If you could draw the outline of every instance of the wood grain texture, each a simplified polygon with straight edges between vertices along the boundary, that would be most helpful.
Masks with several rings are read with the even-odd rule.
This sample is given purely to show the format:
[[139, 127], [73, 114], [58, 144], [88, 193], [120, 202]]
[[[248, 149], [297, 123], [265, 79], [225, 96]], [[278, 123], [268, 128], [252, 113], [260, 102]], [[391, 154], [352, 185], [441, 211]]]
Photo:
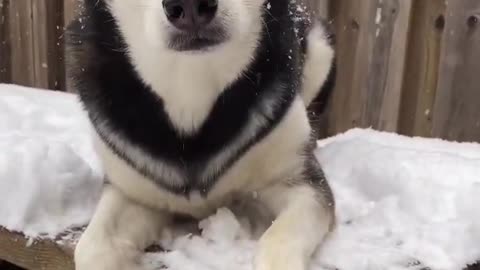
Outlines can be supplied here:
[[18, 84], [29, 86], [35, 86], [34, 56], [34, 39], [32, 31], [32, 8], [30, 0], [15, 1], [9, 0], [9, 28], [10, 36], [9, 34], [10, 45], [12, 49], [11, 52], [11, 73], [12, 82]]
[[61, 1], [41, 0], [32, 0], [32, 31], [34, 38], [33, 53], [34, 61], [35, 86], [41, 88], [58, 90], [63, 89], [65, 76], [64, 71], [64, 60], [63, 39], [61, 38], [63, 34], [63, 4]]
[[406, 56], [406, 70], [404, 80], [402, 99], [402, 104], [400, 109], [399, 132], [406, 135], [412, 135], [429, 137], [432, 136], [432, 129], [433, 123], [432, 119], [434, 102], [438, 84], [438, 70], [440, 63], [440, 55], [445, 24], [445, 1], [431, 0], [413, 2], [412, 26], [410, 30], [408, 52]]
[[312, 5], [314, 8], [316, 12], [317, 16], [318, 16], [321, 18], [328, 19], [329, 15], [329, 0], [310, 0], [313, 2]]
[[446, 8], [447, 15], [440, 60], [439, 81], [434, 107], [433, 130], [433, 136], [454, 140], [469, 141], [480, 141], [480, 78], [479, 74], [480, 66], [480, 0], [463, 0], [461, 1], [448, 1]]
[[[331, 4], [331, 15], [333, 19], [336, 35], [336, 44], [337, 65], [339, 72], [337, 78], [335, 91], [333, 92], [329, 114], [329, 120], [328, 133], [333, 134], [347, 129], [352, 126], [357, 126], [362, 114], [358, 106], [361, 102], [361, 95], [360, 91], [351, 92], [355, 84], [354, 78], [360, 76], [355, 74], [358, 69], [356, 65], [357, 48], [362, 41], [362, 33], [358, 23], [358, 19], [364, 11], [358, 10], [358, 1], [352, 2], [345, 0], [338, 0]], [[371, 1], [367, 1], [368, 5], [371, 6]], [[351, 101], [356, 99], [356, 103]]]
[[337, 81], [337, 87], [333, 96], [333, 105], [330, 112], [329, 127], [329, 133], [333, 134], [344, 131], [353, 127], [371, 127], [382, 130], [396, 131], [398, 120], [406, 52], [412, 0], [373, 0], [359, 1], [339, 0], [334, 2], [335, 7], [332, 8], [337, 34], [337, 64], [340, 71]]
[[[0, 17], [0, 38], [1, 43], [0, 48], [0, 72], [0, 82], [11, 82], [22, 85], [59, 90], [64, 88], [64, 72], [65, 68], [63, 58], [63, 45], [62, 41], [64, 20], [63, 4], [61, 1], [43, 0], [21, 0], [17, 1], [9, 0], [2, 0], [1, 5], [2, 17]], [[1, 20], [9, 20], [3, 22]]]
[[[407, 41], [410, 25], [410, 18], [412, 7], [412, 1], [406, 0], [398, 0], [400, 1], [383, 2], [382, 13], [376, 34], [377, 38], [376, 42], [378, 47], [375, 51], [377, 51], [373, 58], [384, 58], [385, 62], [375, 66], [372, 72], [369, 85], [372, 92], [372, 97], [376, 97], [370, 105], [367, 103], [365, 110], [367, 113], [367, 121], [372, 124], [377, 129], [394, 132], [397, 131], [400, 104], [402, 91], [403, 77], [405, 69], [405, 63], [407, 48]], [[378, 80], [378, 73], [385, 77], [384, 83]]]
[[28, 246], [27, 247], [28, 240], [20, 234], [10, 232], [4, 229], [0, 228], [0, 260], [3, 260], [29, 270], [74, 270], [73, 257], [73, 248], [66, 246], [60, 246], [53, 242], [44, 240], [44, 241], [35, 242]]
[[0, 0], [0, 83], [7, 83], [11, 81], [11, 65], [10, 54], [11, 54], [9, 38], [10, 37], [9, 24], [9, 0]]
[[80, 2], [79, 0], [63, 0], [64, 8], [64, 25], [68, 25], [72, 20], [74, 20], [78, 13]]

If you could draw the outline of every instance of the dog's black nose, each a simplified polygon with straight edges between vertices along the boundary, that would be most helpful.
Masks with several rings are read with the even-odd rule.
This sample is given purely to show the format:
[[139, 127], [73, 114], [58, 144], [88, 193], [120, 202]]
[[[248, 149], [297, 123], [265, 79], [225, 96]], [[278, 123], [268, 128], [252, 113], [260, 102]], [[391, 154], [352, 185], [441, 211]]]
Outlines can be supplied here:
[[210, 23], [214, 18], [218, 8], [218, 0], [163, 0], [163, 7], [166, 15], [168, 19], [176, 28], [186, 31], [190, 31], [195, 30], [204, 26]]

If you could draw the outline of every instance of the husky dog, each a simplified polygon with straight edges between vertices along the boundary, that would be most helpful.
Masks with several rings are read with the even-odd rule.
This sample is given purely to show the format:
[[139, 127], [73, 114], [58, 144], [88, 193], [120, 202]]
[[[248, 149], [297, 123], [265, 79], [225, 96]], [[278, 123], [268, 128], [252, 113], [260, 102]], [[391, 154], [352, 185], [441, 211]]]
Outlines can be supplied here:
[[275, 219], [260, 239], [254, 265], [254, 270], [303, 270], [308, 268], [309, 258], [334, 225], [334, 199], [321, 168], [314, 156], [315, 142], [305, 108], [317, 95], [331, 72], [334, 54], [321, 23], [312, 23], [297, 14], [301, 9], [291, 0], [85, 0], [83, 16], [69, 28], [67, 54], [68, 75], [88, 114], [94, 129], [95, 145], [106, 172], [106, 184], [96, 212], [76, 248], [75, 261], [77, 270], [142, 270], [139, 259], [143, 251], [178, 214], [203, 219], [217, 209], [239, 198], [264, 205]]

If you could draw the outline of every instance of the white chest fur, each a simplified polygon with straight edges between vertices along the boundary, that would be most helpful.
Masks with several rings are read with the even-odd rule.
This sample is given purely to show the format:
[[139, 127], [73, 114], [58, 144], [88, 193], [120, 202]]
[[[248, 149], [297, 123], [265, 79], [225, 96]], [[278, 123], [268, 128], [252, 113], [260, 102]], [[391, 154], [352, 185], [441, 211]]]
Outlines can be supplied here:
[[[267, 186], [273, 181], [282, 181], [291, 176], [298, 174], [303, 165], [302, 149], [310, 136], [310, 128], [303, 103], [298, 97], [282, 121], [267, 137], [255, 145], [236, 162], [217, 182], [207, 197], [193, 196], [189, 198], [176, 195], [161, 188], [134, 169], [112, 151], [100, 138], [96, 138], [96, 147], [102, 161], [110, 182], [119, 188], [132, 199], [155, 208], [188, 214], [199, 217], [209, 214], [214, 209], [229, 199], [229, 196], [235, 193], [241, 193], [255, 191]], [[165, 176], [170, 169], [165, 167]]]
[[[260, 9], [255, 11], [248, 8], [237, 10], [245, 12], [244, 16], [254, 16], [252, 20], [241, 20], [242, 23], [231, 25], [231, 38], [226, 42], [217, 46], [208, 52], [177, 52], [166, 48], [165, 40], [169, 40], [167, 31], [161, 30], [165, 25], [163, 17], [158, 15], [158, 11], [162, 10], [161, 1], [150, 1], [150, 9], [137, 9], [137, 2], [113, 1], [110, 7], [128, 44], [128, 50], [132, 63], [146, 84], [151, 86], [152, 90], [164, 100], [167, 113], [173, 125], [179, 130], [188, 134], [199, 128], [208, 116], [219, 95], [233, 82], [240, 77], [251, 61], [260, 37], [261, 25], [259, 13]], [[227, 1], [229, 5], [239, 5], [238, 1]], [[228, 7], [224, 3], [219, 6], [220, 11]], [[135, 11], [139, 14], [131, 14]]]

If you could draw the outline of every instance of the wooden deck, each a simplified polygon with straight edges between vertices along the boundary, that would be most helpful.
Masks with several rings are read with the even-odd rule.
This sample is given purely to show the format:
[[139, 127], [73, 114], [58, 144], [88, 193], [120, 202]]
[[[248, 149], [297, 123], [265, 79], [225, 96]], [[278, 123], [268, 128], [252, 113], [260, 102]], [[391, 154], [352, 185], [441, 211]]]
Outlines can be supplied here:
[[[0, 269], [5, 270], [17, 270], [15, 269], [5, 268], [1, 261], [5, 261], [28, 270], [74, 270], [73, 255], [74, 246], [66, 241], [61, 244], [57, 241], [49, 240], [40, 240], [31, 242], [21, 234], [5, 230], [7, 229], [0, 228]], [[480, 270], [480, 261], [479, 263], [473, 264], [462, 270]], [[153, 249], [146, 252], [157, 252], [162, 249], [152, 248]], [[421, 270], [436, 270], [431, 268], [426, 267]]]
[[73, 246], [66, 244], [59, 244], [51, 240], [30, 241], [21, 234], [8, 231], [6, 229], [0, 228], [0, 260], [6, 261], [28, 270], [74, 270], [73, 255]]

